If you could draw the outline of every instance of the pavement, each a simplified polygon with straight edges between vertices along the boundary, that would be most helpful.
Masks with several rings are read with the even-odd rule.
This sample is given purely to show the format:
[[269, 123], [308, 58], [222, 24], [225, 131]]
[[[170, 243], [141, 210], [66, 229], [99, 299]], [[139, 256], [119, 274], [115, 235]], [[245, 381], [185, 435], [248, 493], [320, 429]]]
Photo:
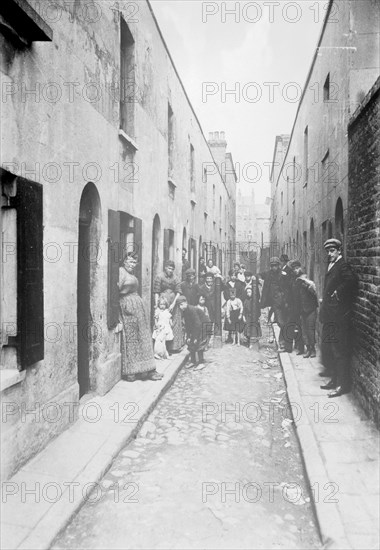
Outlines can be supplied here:
[[120, 452], [90, 498], [53, 543], [52, 550], [158, 549], [197, 550], [271, 549], [276, 550], [315, 550], [321, 547], [296, 435], [287, 411], [287, 399], [285, 385], [275, 346], [264, 346], [259, 353], [244, 346], [223, 345], [222, 349], [212, 346], [205, 354], [205, 368], [200, 371], [184, 368], [142, 426], [137, 437]]
[[1, 521], [1, 550], [11, 550], [15, 549], [32, 550], [48, 549], [56, 536], [77, 512], [109, 467], [113, 460], [127, 443], [135, 437], [145, 419], [154, 408], [161, 397], [172, 384], [189, 353], [184, 350], [167, 360], [157, 361], [157, 370], [165, 375], [161, 381], [137, 381], [133, 383], [120, 381], [104, 397], [92, 396], [80, 404], [78, 420], [49, 444], [38, 454], [23, 466], [13, 477], [2, 484]]
[[[327, 398], [328, 392], [319, 388], [326, 380], [317, 374], [323, 369], [318, 358], [306, 359], [293, 353], [284, 353], [279, 354], [284, 374], [290, 403], [314, 503], [322, 541], [327, 549], [379, 550], [380, 546], [379, 529], [380, 525], [379, 506], [380, 502], [379, 487], [380, 458], [379, 451], [379, 433], [375, 426], [365, 415], [351, 393], [335, 398]], [[280, 329], [273, 325], [277, 341]]]

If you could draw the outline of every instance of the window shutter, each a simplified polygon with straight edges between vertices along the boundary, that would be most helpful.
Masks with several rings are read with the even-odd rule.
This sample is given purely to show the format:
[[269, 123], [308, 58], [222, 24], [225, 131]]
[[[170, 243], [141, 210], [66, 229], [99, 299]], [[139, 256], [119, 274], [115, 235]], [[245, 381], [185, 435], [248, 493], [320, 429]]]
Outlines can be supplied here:
[[108, 328], [111, 329], [117, 325], [119, 318], [119, 291], [118, 287], [120, 258], [120, 215], [118, 211], [108, 210], [108, 276], [107, 299], [107, 320]]
[[168, 229], [164, 229], [164, 252], [163, 256], [164, 258], [164, 262], [170, 259], [169, 238], [169, 231]]
[[44, 359], [44, 311], [43, 288], [43, 188], [41, 184], [18, 177], [17, 182], [17, 192], [15, 201], [17, 210], [17, 261], [18, 265], [17, 286], [17, 301], [18, 331], [17, 340], [19, 347], [19, 357], [22, 369]]
[[138, 290], [141, 297], [142, 291], [142, 220], [138, 218], [134, 218], [134, 243], [135, 247], [134, 248], [138, 253], [138, 264], [135, 269], [135, 274], [138, 279], [139, 283], [139, 288]]

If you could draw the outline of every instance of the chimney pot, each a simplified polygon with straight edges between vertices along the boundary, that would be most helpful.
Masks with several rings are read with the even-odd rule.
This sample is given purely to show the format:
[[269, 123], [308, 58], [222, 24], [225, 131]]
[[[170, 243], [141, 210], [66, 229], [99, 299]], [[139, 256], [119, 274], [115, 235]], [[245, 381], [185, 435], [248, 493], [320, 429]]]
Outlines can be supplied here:
[[214, 139], [218, 141], [219, 139], [219, 132], [215, 132], [215, 136]]
[[222, 131], [220, 133], [220, 138], [221, 140], [225, 140], [225, 133], [226, 132]]
[[213, 140], [213, 132], [209, 132], [209, 141]]

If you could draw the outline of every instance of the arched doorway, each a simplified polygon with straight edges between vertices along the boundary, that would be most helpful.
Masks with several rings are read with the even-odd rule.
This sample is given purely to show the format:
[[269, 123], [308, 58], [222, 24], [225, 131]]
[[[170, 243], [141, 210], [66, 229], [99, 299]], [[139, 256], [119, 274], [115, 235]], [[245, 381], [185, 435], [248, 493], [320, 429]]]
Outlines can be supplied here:
[[313, 217], [310, 222], [309, 242], [310, 246], [310, 261], [309, 272], [309, 276], [311, 280], [314, 280], [315, 258], [315, 233]]
[[340, 239], [343, 245], [344, 235], [344, 229], [343, 208], [343, 204], [341, 198], [338, 198], [336, 205], [335, 212], [335, 238]]
[[90, 182], [85, 187], [81, 196], [79, 212], [78, 247], [77, 282], [77, 307], [78, 369], [77, 373], [79, 388], [79, 398], [89, 392], [93, 385], [91, 381], [91, 373], [95, 374], [91, 366], [94, 360], [92, 344], [98, 337], [96, 324], [92, 322], [93, 316], [94, 298], [97, 294], [95, 286], [96, 280], [97, 261], [100, 251], [99, 245], [100, 239], [100, 198], [95, 185]]
[[152, 245], [151, 268], [151, 320], [152, 326], [154, 319], [154, 299], [153, 288], [154, 280], [160, 270], [160, 257], [159, 250], [160, 252], [161, 229], [160, 217], [156, 214], [153, 221], [152, 232]]

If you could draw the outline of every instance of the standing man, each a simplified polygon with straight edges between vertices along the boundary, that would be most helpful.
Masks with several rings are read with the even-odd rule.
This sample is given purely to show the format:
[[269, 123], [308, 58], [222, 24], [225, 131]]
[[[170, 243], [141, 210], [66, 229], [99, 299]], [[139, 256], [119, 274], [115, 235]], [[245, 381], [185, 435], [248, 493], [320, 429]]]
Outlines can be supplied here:
[[190, 262], [186, 259], [187, 250], [188, 249], [184, 248], [182, 250], [182, 275], [181, 280], [184, 281], [185, 279], [185, 272], [190, 268], [191, 268]]
[[321, 389], [332, 389], [327, 397], [337, 397], [349, 391], [350, 328], [351, 314], [353, 299], [357, 284], [357, 278], [351, 267], [343, 259], [341, 250], [343, 244], [337, 239], [333, 238], [327, 240], [324, 245], [328, 258], [328, 267], [324, 282], [323, 298], [320, 313], [320, 320], [322, 324], [322, 362], [326, 370], [321, 375], [329, 375], [332, 379], [326, 384], [321, 386]]
[[264, 282], [260, 306], [262, 310], [267, 307], [273, 308], [275, 322], [279, 325], [280, 329], [279, 342], [280, 352], [286, 352], [290, 353], [292, 350], [292, 342], [287, 336], [287, 326], [286, 324], [289, 298], [289, 278], [281, 270], [280, 265], [281, 263], [278, 257], [272, 257], [270, 260], [270, 271], [263, 274]]

